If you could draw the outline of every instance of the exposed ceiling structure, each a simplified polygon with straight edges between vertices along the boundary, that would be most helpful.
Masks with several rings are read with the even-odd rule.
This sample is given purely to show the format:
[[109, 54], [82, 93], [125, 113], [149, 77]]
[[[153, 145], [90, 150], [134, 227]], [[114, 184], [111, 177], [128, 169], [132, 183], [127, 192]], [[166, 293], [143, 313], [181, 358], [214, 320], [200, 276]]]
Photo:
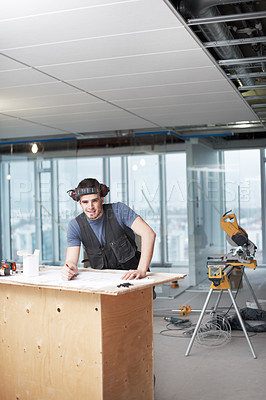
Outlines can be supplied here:
[[44, 2], [11, 0], [1, 6], [0, 42], [0, 144], [21, 141], [75, 138], [81, 140], [128, 140], [131, 136], [159, 135], [179, 141], [193, 135], [238, 135], [250, 133], [263, 136], [266, 131], [266, 32], [266, 1], [237, 1], [191, 0], [185, 1], [149, 0], [48, 0]]
[[227, 76], [235, 85], [237, 89], [255, 112], [264, 127], [266, 122], [266, 6], [266, 2], [262, 1], [226, 0], [222, 1], [212, 0], [182, 0], [171, 2], [177, 8], [203, 45], [210, 52], [217, 62], [220, 67], [224, 70]]

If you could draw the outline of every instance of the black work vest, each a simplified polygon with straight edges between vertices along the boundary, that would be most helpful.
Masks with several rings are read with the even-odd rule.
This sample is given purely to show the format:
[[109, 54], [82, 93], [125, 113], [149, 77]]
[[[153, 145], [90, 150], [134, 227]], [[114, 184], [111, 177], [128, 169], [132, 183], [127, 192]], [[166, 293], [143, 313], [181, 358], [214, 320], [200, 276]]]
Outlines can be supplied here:
[[103, 248], [90, 225], [85, 214], [85, 213], [80, 214], [76, 219], [80, 228], [82, 241], [86, 251], [88, 259], [92, 268], [99, 269], [122, 269], [127, 270], [132, 269], [136, 269], [138, 265], [140, 256], [140, 252], [137, 251], [137, 247], [135, 241], [127, 235], [118, 222], [112, 208], [112, 204], [103, 204], [104, 213], [105, 241], [105, 245]]

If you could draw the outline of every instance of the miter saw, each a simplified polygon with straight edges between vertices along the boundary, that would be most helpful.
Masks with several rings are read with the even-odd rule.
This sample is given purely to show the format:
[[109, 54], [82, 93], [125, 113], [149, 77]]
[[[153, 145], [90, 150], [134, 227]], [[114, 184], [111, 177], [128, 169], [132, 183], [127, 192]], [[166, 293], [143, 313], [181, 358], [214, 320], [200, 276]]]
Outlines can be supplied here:
[[241, 326], [254, 358], [257, 358], [255, 353], [242, 318], [231, 290], [230, 275], [235, 268], [242, 271], [242, 275], [245, 279], [248, 286], [252, 294], [258, 309], [261, 308], [254, 292], [249, 282], [244, 270], [246, 266], [252, 269], [256, 269], [257, 263], [255, 259], [254, 260], [256, 249], [257, 249], [254, 243], [249, 240], [248, 235], [245, 230], [240, 227], [237, 222], [236, 216], [230, 212], [225, 213], [221, 219], [221, 227], [227, 234], [227, 239], [230, 245], [237, 248], [226, 254], [215, 255], [208, 258], [207, 265], [209, 269], [209, 280], [212, 281], [209, 292], [189, 344], [185, 355], [188, 356], [196, 336], [213, 291], [218, 291], [219, 294], [212, 312], [215, 316], [224, 289], [228, 292], [237, 315]]
[[230, 214], [230, 212], [225, 213], [221, 219], [221, 227], [227, 234], [227, 240], [230, 245], [237, 248], [235, 249], [231, 249], [230, 253], [208, 257], [207, 266], [209, 269], [209, 278], [212, 282], [212, 286], [216, 287], [222, 284], [228, 285], [226, 277], [229, 277], [234, 268], [240, 269], [247, 266], [252, 269], [255, 269], [257, 265], [257, 261], [254, 259], [257, 247], [251, 240], [249, 240], [247, 232], [242, 228], [238, 224], [235, 214]]

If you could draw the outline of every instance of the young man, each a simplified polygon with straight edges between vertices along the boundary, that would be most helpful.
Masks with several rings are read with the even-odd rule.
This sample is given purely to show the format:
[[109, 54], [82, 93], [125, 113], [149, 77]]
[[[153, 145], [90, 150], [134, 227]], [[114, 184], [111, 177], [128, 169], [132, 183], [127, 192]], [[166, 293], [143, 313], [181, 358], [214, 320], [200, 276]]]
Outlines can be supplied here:
[[[126, 270], [123, 279], [137, 279], [145, 277], [152, 258], [155, 239], [155, 233], [145, 221], [130, 208], [122, 203], [104, 204], [104, 197], [109, 193], [109, 189], [106, 185], [100, 184], [96, 179], [88, 178], [81, 181], [76, 189], [69, 191], [69, 195], [76, 201], [80, 203], [83, 213], [71, 221], [68, 228], [67, 240], [68, 244], [65, 264], [62, 270], [62, 278], [65, 280], [71, 280], [78, 272], [78, 263], [81, 243], [84, 245], [91, 267], [97, 269], [113, 269]], [[141, 237], [141, 253], [137, 252], [137, 247], [135, 241], [135, 233]]]

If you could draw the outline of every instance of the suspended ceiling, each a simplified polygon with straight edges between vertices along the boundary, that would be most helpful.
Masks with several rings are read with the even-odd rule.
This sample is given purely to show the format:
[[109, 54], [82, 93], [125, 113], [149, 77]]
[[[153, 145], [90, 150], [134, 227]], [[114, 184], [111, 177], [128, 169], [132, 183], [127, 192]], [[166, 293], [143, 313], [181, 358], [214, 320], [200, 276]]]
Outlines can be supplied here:
[[130, 132], [170, 130], [182, 137], [182, 129], [189, 127], [236, 124], [253, 121], [264, 129], [255, 113], [195, 35], [187, 26], [183, 18], [164, 0], [63, 0], [39, 2], [35, 0], [22, 1], [10, 0], [1, 6], [0, 38], [0, 112], [0, 141], [8, 141], [49, 138], [104, 136], [106, 131], [123, 134]]

